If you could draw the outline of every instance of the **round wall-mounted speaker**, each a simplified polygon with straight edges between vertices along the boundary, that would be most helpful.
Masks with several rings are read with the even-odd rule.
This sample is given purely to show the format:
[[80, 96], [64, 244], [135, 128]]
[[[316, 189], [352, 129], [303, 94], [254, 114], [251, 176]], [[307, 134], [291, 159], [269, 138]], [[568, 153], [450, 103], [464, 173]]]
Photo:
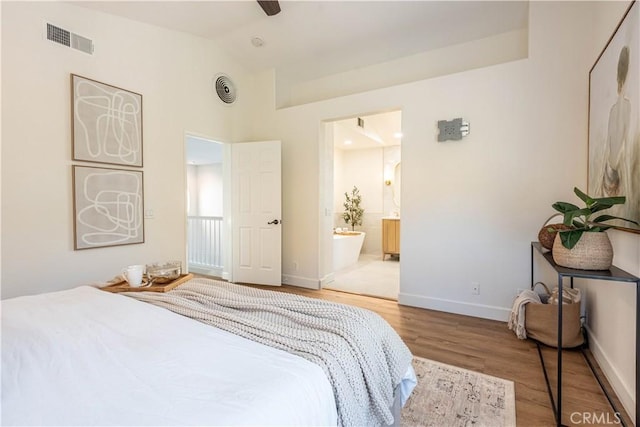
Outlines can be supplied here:
[[230, 78], [227, 75], [222, 74], [215, 76], [214, 86], [217, 94], [221, 101], [227, 104], [231, 104], [235, 102], [237, 96], [237, 92], [235, 86]]

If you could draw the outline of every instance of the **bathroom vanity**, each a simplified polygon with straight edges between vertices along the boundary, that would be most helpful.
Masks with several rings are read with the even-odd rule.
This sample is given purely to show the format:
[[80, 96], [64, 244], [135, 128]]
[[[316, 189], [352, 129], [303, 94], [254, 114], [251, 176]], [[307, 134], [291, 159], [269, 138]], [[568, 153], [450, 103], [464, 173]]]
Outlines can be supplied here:
[[400, 217], [387, 217], [382, 219], [382, 236], [383, 258], [383, 262], [387, 255], [400, 255]]

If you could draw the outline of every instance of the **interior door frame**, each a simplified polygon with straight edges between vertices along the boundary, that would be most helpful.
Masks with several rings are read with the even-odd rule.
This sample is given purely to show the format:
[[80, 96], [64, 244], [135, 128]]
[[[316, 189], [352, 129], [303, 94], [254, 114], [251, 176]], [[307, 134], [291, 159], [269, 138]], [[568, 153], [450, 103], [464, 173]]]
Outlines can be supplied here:
[[183, 154], [184, 180], [183, 184], [184, 190], [183, 208], [184, 216], [184, 252], [183, 273], [189, 273], [188, 254], [188, 173], [187, 167], [188, 138], [191, 137], [205, 140], [222, 145], [223, 151], [223, 225], [224, 232], [223, 249], [223, 269], [221, 279], [232, 282], [231, 253], [232, 249], [231, 228], [231, 173], [231, 142], [194, 132], [185, 131], [183, 141]]
[[333, 260], [333, 243], [334, 191], [334, 141], [333, 122], [337, 119], [328, 119], [321, 122], [319, 140], [320, 151], [319, 160], [319, 204], [321, 208], [318, 224], [318, 267], [319, 276], [318, 289], [322, 289], [328, 284], [334, 281]]
[[[334, 140], [333, 123], [344, 119], [369, 116], [389, 112], [399, 111], [404, 115], [404, 109], [400, 107], [394, 107], [386, 109], [353, 114], [337, 117], [322, 119], [320, 123], [319, 140], [319, 182], [318, 202], [321, 211], [318, 222], [318, 261], [319, 289], [334, 281], [335, 273], [333, 267], [333, 222], [335, 214], [334, 209]], [[401, 227], [401, 242], [403, 241], [402, 234], [406, 233], [406, 229]], [[399, 281], [399, 289], [402, 282]], [[402, 193], [399, 198], [402, 200]]]

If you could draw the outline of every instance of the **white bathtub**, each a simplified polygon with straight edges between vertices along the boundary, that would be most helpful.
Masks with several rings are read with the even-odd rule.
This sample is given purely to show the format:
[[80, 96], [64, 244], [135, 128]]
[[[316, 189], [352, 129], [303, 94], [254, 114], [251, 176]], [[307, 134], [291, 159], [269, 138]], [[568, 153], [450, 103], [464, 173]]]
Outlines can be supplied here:
[[333, 233], [333, 272], [341, 270], [357, 263], [358, 259], [364, 240], [366, 233], [362, 232], [350, 232], [346, 233]]

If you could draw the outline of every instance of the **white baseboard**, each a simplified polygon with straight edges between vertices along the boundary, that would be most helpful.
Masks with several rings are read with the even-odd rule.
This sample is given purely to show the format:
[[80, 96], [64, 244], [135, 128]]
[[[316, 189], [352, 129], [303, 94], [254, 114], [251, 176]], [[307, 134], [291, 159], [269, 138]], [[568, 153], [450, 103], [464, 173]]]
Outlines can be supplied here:
[[326, 286], [328, 284], [335, 281], [335, 277], [334, 273], [329, 273], [319, 281], [321, 288]]
[[507, 322], [511, 309], [501, 307], [470, 303], [444, 299], [404, 293], [401, 292], [398, 297], [398, 302], [403, 305], [429, 309], [470, 316], [495, 320]]
[[621, 376], [617, 370], [606, 355], [602, 347], [588, 326], [586, 328], [589, 340], [589, 347], [592, 353], [603, 373], [618, 397], [631, 420], [635, 420], [635, 408], [634, 393], [631, 389], [631, 383], [627, 384], [623, 381]]
[[203, 267], [199, 267], [195, 265], [190, 265], [188, 266], [189, 272], [201, 274], [209, 276], [219, 277], [224, 278], [224, 273], [222, 269], [214, 268]]
[[308, 278], [304, 277], [286, 274], [282, 274], [282, 284], [296, 286], [311, 289], [320, 289], [320, 281], [317, 279]]

